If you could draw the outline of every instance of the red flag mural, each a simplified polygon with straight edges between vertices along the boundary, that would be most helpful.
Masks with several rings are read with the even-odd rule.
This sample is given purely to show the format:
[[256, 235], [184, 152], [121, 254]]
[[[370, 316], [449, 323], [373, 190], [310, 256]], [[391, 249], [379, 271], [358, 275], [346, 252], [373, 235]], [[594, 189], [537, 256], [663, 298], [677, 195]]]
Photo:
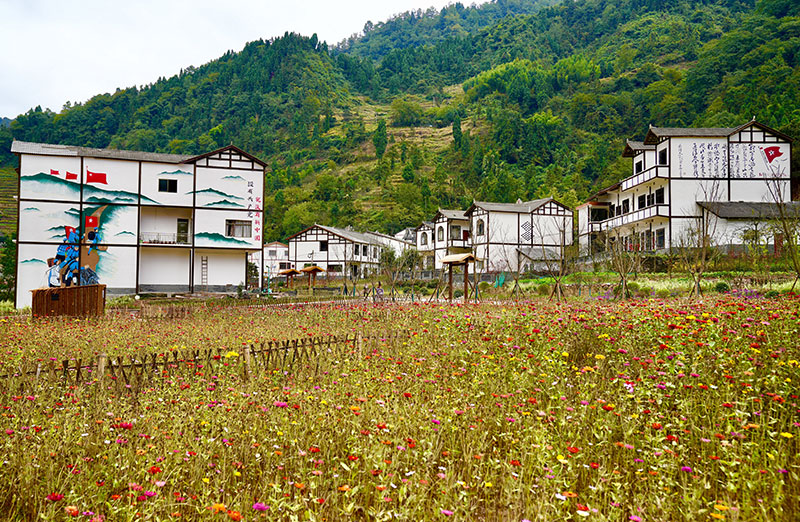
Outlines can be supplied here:
[[50, 169], [50, 174], [58, 176], [59, 175], [59, 171], [58, 170]]
[[65, 236], [66, 238], [70, 238], [71, 234], [75, 231], [75, 228], [70, 226], [65, 226]]
[[770, 164], [775, 159], [783, 155], [778, 146], [772, 146], [770, 147], [762, 148], [765, 154], [767, 160]]
[[91, 215], [85, 217], [85, 226], [87, 229], [96, 227], [100, 224], [99, 223], [98, 217]]
[[74, 173], [67, 171], [66, 174], [66, 179], [69, 180], [76, 180], [78, 179], [78, 175]]
[[94, 183], [107, 184], [107, 173], [102, 173], [92, 172], [87, 169], [86, 174], [86, 183]]

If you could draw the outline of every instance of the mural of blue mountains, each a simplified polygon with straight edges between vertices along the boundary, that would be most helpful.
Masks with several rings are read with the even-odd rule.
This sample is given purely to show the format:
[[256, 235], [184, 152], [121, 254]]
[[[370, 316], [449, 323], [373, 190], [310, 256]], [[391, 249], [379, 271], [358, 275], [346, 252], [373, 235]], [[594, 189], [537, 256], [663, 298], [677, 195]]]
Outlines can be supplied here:
[[243, 200], [244, 198], [231, 194], [228, 194], [219, 190], [211, 188], [208, 188], [199, 190], [186, 192], [191, 195], [193, 192], [197, 194], [211, 194], [219, 196], [226, 198], [238, 200]]
[[[44, 185], [44, 190], [39, 190], [46, 194], [49, 188], [59, 187], [66, 191], [70, 197], [79, 198], [81, 185], [76, 181], [68, 181], [59, 177], [40, 172], [36, 174], [21, 176], [20, 184], [29, 185]], [[96, 203], [136, 203], [139, 199], [139, 194], [131, 192], [119, 190], [109, 190], [101, 188], [93, 184], [84, 184], [83, 188], [86, 201], [90, 201]], [[157, 203], [153, 200], [145, 196], [141, 196], [142, 201]], [[37, 189], [32, 187], [32, 191], [37, 191]]]
[[163, 171], [158, 174], [158, 176], [167, 175], [187, 175], [191, 176], [192, 174], [193, 173], [189, 172], [178, 169], [179, 170], [171, 171]]
[[218, 233], [213, 233], [201, 232], [195, 234], [195, 239], [205, 239], [213, 243], [235, 245], [250, 245], [249, 241], [246, 241], [230, 237], [227, 237], [223, 235]]
[[226, 199], [222, 199], [214, 202], [204, 204], [203, 207], [236, 207], [245, 208], [244, 205], [239, 203], [230, 201]]

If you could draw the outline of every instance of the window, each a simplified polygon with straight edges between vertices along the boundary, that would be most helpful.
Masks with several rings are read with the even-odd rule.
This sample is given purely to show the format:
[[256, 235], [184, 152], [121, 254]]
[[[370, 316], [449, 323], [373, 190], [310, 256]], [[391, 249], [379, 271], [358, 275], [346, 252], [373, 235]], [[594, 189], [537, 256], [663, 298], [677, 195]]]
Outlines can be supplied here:
[[177, 179], [159, 179], [158, 190], [160, 192], [173, 193], [177, 193]]
[[610, 217], [614, 217], [616, 215], [615, 212], [615, 206], [612, 202], [609, 207], [609, 215]]
[[440, 241], [444, 241], [444, 228], [443, 226], [439, 226], [437, 233], [437, 240]]
[[666, 229], [662, 228], [655, 231], [655, 241], [657, 249], [665, 249], [665, 230]]
[[342, 265], [340, 264], [332, 264], [328, 265], [328, 272], [335, 273], [341, 273], [342, 271]]
[[268, 252], [268, 256], [272, 258], [278, 257], [277, 256], [277, 250], [269, 250]]
[[622, 201], [622, 214], [626, 214], [630, 212], [630, 199], [626, 199]]
[[667, 165], [667, 158], [668, 150], [665, 148], [658, 152], [658, 164], [661, 165]]
[[456, 240], [461, 239], [461, 226], [457, 225], [451, 225], [450, 230], [450, 239], [454, 239]]
[[420, 238], [420, 244], [423, 245], [427, 245], [427, 234], [426, 232], [422, 232]]
[[481, 220], [478, 220], [476, 228], [476, 235], [479, 236], [483, 236], [484, 234], [484, 222], [481, 218]]
[[378, 247], [373, 247], [373, 256], [374, 258], [378, 258], [379, 256], [379, 251]]
[[354, 244], [354, 256], [359, 256], [360, 254], [360, 245], [358, 244]]
[[279, 270], [286, 270], [291, 268], [291, 264], [287, 262], [280, 262], [279, 265]]
[[654, 204], [655, 198], [654, 194], [651, 193], [647, 195], [647, 206], [653, 206]]
[[655, 191], [655, 203], [658, 205], [663, 204], [665, 203], [664, 194], [664, 188], [660, 188]]
[[319, 251], [322, 252], [327, 252], [328, 250], [328, 241], [320, 241], [319, 244]]
[[637, 174], [643, 171], [643, 165], [642, 161], [638, 161], [640, 162], [636, 162], [635, 167], [635, 173]]
[[642, 195], [638, 196], [638, 209], [641, 209], [646, 207], [646, 195]]
[[225, 235], [228, 237], [235, 237], [250, 238], [252, 235], [252, 221], [238, 220], [226, 220], [225, 231]]

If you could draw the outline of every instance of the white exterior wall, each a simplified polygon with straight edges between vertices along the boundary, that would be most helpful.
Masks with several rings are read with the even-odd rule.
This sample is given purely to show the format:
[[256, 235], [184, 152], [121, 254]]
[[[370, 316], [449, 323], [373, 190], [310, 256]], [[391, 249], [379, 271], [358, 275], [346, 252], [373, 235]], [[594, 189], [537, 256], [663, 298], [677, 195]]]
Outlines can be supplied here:
[[188, 244], [191, 244], [192, 216], [192, 210], [187, 208], [153, 207], [154, 208], [142, 208], [140, 220], [140, 232], [143, 243], [161, 243], [168, 242], [173, 240], [177, 241], [177, 233], [178, 219], [188, 219], [189, 225]]
[[[277, 245], [271, 246], [266, 244], [263, 250], [264, 268], [264, 275], [267, 276], [276, 277], [281, 270], [280, 265], [282, 263], [288, 263], [291, 265], [289, 258], [289, 250], [288, 246]], [[276, 252], [274, 256], [270, 255], [272, 251]]]
[[139, 283], [142, 292], [155, 291], [167, 291], [180, 292], [189, 287], [189, 275], [191, 251], [187, 249], [178, 249], [159, 247], [141, 247], [139, 258]]
[[[257, 224], [260, 224], [260, 213], [255, 214], [239, 210], [216, 210], [196, 209], [195, 214], [195, 247], [214, 247], [238, 249], [257, 250], [261, 248], [260, 239], [256, 239]], [[246, 221], [251, 222], [251, 234], [247, 237], [231, 237], [226, 235], [226, 224], [227, 220]]]
[[[155, 205], [192, 207], [193, 203], [194, 166], [159, 163], [142, 163], [141, 170], [141, 197], [142, 205]], [[159, 183], [161, 179], [177, 181], [177, 193], [159, 192]]]
[[202, 261], [204, 256], [207, 260], [207, 284], [210, 291], [225, 292], [236, 291], [238, 285], [245, 285], [246, 253], [239, 251], [229, 251], [221, 249], [198, 249], [195, 251], [193, 276], [195, 289], [201, 291], [206, 290], [202, 280]]

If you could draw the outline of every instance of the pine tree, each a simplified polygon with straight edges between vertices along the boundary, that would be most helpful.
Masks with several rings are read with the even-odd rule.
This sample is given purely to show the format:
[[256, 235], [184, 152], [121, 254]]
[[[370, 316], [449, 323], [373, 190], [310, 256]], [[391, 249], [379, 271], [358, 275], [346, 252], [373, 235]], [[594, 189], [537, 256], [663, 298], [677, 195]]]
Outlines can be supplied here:
[[387, 141], [386, 121], [382, 118], [378, 120], [378, 125], [373, 135], [372, 140], [375, 147], [376, 155], [378, 159], [382, 158], [385, 152], [388, 140]]

